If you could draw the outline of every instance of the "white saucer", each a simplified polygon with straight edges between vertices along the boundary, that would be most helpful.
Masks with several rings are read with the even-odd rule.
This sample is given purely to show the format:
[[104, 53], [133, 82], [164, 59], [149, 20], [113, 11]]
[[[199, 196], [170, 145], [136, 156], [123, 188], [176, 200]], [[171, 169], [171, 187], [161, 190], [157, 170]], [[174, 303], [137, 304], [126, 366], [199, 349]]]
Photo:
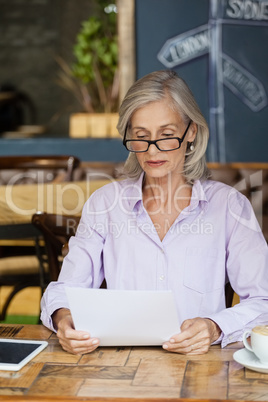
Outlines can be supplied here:
[[234, 360], [240, 364], [251, 370], [263, 373], [268, 373], [268, 364], [264, 364], [260, 362], [258, 358], [255, 355], [255, 354], [249, 351], [245, 348], [242, 349], [237, 351], [233, 354], [233, 356]]

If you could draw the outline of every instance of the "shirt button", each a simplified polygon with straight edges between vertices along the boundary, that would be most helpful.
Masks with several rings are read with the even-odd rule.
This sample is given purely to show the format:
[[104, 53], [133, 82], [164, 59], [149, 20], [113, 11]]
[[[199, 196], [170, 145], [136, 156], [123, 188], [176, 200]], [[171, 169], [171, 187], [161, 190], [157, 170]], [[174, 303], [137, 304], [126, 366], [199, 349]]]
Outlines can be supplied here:
[[162, 275], [159, 277], [160, 281], [162, 281], [166, 278], [164, 277], [166, 276]]
[[161, 249], [161, 253], [164, 254], [165, 253], [164, 249]]

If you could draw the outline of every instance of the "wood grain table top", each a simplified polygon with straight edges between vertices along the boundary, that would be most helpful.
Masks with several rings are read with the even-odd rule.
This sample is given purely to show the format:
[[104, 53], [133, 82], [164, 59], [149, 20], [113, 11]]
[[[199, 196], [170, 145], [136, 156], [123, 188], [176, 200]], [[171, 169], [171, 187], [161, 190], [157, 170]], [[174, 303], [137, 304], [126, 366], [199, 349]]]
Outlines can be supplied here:
[[154, 402], [162, 400], [175, 401], [211, 401], [219, 400], [268, 401], [268, 374], [260, 373], [246, 369], [233, 360], [233, 353], [243, 347], [242, 343], [232, 344], [223, 349], [218, 345], [212, 346], [208, 354], [195, 356], [185, 356], [164, 351], [161, 347], [101, 347], [90, 354], [79, 356], [70, 354], [63, 351], [55, 334], [41, 325], [13, 325], [0, 325], [0, 337], [4, 338], [25, 339], [40, 339], [48, 341], [49, 346], [18, 372], [0, 371], [0, 401], [101, 401], [141, 401]]

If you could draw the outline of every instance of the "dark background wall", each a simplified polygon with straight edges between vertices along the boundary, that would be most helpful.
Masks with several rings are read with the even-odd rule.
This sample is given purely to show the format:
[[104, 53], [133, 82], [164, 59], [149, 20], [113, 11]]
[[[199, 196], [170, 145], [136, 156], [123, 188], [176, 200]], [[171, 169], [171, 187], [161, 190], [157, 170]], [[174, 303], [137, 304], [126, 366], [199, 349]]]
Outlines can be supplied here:
[[[61, 56], [68, 62], [72, 62], [72, 48], [82, 21], [90, 17], [94, 8], [94, 0], [0, 0], [0, 87], [7, 83], [12, 84], [18, 90], [28, 95], [33, 102], [37, 110], [37, 123], [47, 126], [46, 136], [68, 137], [69, 112], [79, 111], [79, 106], [71, 95], [57, 84], [57, 75], [59, 67], [55, 59], [56, 56]], [[24, 107], [26, 123], [29, 123], [30, 115], [27, 107]]]
[[[213, 21], [211, 17], [211, 7], [213, 3], [218, 5], [218, 21], [222, 21], [218, 52], [231, 58], [233, 63], [239, 63], [238, 69], [231, 71], [225, 66], [225, 73], [235, 80], [239, 89], [237, 93], [225, 84], [222, 85], [223, 101], [220, 105], [223, 109], [222, 119], [225, 127], [221, 138], [213, 127], [211, 119], [212, 101], [210, 82], [211, 77], [215, 70], [223, 67], [221, 59], [213, 60], [208, 50], [203, 56], [198, 54], [187, 61], [180, 60], [181, 64], [172, 67], [188, 84], [192, 90], [199, 105], [210, 126], [211, 138], [209, 146], [208, 159], [215, 161], [219, 159], [219, 151], [227, 162], [236, 161], [268, 162], [268, 109], [267, 105], [268, 81], [268, 2], [261, 0], [238, 1], [220, 0], [136, 0], [136, 32], [137, 74], [138, 78], [150, 72], [167, 68], [159, 59], [159, 54], [169, 39], [173, 39], [179, 35], [188, 34], [192, 30], [208, 24], [213, 28]], [[262, 86], [267, 102], [258, 110], [253, 110], [246, 102], [252, 102], [254, 95], [258, 96], [258, 85]], [[213, 41], [216, 33], [212, 33]]]

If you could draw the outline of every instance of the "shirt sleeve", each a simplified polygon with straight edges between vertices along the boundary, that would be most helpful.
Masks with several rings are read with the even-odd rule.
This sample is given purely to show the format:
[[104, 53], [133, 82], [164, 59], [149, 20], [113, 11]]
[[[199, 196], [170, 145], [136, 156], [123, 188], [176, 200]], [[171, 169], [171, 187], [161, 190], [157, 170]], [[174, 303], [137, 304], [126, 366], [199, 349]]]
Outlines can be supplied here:
[[228, 278], [234, 290], [240, 298], [240, 303], [232, 307], [206, 317], [216, 322], [222, 330], [221, 340], [222, 348], [231, 342], [242, 341], [243, 331], [253, 328], [254, 326], [268, 323], [268, 251], [267, 244], [262, 233], [252, 207], [248, 199], [238, 192], [231, 194], [228, 204], [226, 219], [226, 269]]
[[102, 253], [105, 240], [105, 220], [101, 221], [96, 224], [94, 212], [96, 209], [96, 203], [98, 203], [98, 195], [89, 199], [84, 206], [81, 219], [75, 236], [70, 238], [69, 243], [69, 250], [67, 255], [64, 259], [60, 274], [58, 280], [49, 284], [41, 300], [41, 319], [44, 325], [54, 331], [51, 315], [59, 308], [69, 308], [64, 286], [75, 287], [99, 288], [104, 278]]

